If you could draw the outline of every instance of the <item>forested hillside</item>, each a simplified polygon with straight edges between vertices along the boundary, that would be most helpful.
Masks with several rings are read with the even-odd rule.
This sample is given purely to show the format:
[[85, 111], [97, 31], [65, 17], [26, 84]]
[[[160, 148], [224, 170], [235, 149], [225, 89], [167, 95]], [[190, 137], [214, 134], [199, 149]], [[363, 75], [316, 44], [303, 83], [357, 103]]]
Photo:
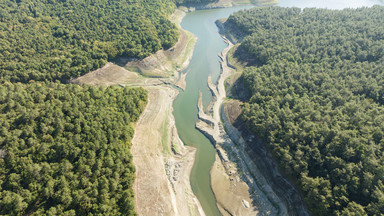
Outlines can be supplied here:
[[135, 169], [132, 163], [132, 157], [130, 153], [131, 140], [133, 136], [133, 130], [131, 123], [137, 120], [146, 103], [147, 93], [142, 89], [132, 89], [113, 87], [108, 88], [71, 85], [64, 85], [56, 83], [38, 84], [13, 84], [7, 82], [0, 84], [0, 215], [81, 215], [134, 215], [133, 191], [132, 187]]
[[276, 7], [260, 8], [239, 12], [231, 16], [225, 24], [231, 31], [246, 35], [235, 55], [239, 60], [245, 55], [253, 66], [245, 68], [241, 77], [252, 96], [244, 106], [242, 117], [253, 132], [264, 141], [277, 159], [281, 168], [302, 190], [305, 201], [313, 215], [384, 215], [384, 7], [375, 6], [371, 8], [337, 10], [315, 9], [282, 8]]
[[142, 58], [162, 48], [166, 49], [170, 47], [177, 41], [179, 34], [175, 26], [167, 19], [174, 10], [176, 5], [170, 0], [153, 0], [149, 2], [144, 0], [131, 1], [105, 0], [83, 1], [72, 0], [60, 1], [47, 1], [43, 0], [25, 1], [3, 0], [0, 3], [0, 78], [14, 82], [27, 82], [31, 80], [64, 80], [82, 75], [90, 71], [104, 66], [107, 61], [117, 56], [121, 56]]

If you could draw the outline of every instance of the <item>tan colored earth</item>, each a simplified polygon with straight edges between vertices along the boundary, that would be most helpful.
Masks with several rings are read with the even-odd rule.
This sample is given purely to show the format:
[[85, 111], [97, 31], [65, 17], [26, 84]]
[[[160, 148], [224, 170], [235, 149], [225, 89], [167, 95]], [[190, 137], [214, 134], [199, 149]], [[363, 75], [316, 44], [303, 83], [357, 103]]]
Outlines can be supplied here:
[[[136, 167], [136, 179], [134, 185], [136, 209], [139, 215], [203, 215], [200, 205], [191, 190], [189, 176], [194, 161], [195, 149], [189, 147], [185, 147], [178, 138], [172, 114], [172, 107], [173, 101], [178, 92], [170, 87], [148, 87], [148, 103], [137, 124], [134, 135], [132, 153], [133, 157], [133, 161]], [[177, 149], [177, 154], [173, 155], [171, 148]]]

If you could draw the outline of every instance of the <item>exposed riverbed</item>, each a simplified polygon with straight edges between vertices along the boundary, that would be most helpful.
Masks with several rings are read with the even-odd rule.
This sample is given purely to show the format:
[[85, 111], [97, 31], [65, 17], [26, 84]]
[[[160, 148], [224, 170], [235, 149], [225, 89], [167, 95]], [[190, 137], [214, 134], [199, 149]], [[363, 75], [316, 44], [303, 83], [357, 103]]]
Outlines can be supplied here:
[[216, 206], [216, 202], [210, 184], [210, 170], [215, 159], [215, 150], [213, 146], [205, 136], [195, 129], [195, 124], [197, 120], [197, 103], [200, 90], [203, 96], [203, 103], [206, 107], [212, 97], [207, 85], [208, 76], [211, 75], [213, 82], [216, 82], [220, 72], [220, 67], [218, 54], [227, 46], [219, 35], [215, 22], [219, 18], [227, 17], [234, 12], [243, 9], [250, 8], [253, 6], [237, 6], [237, 7], [207, 10], [201, 10], [188, 13], [184, 18], [181, 24], [182, 28], [191, 32], [198, 37], [193, 56], [188, 67], [185, 72], [189, 71], [186, 80], [187, 85], [185, 91], [180, 93], [174, 103], [174, 114], [179, 135], [184, 143], [197, 148], [195, 163], [191, 175], [191, 185], [193, 190], [200, 202], [206, 214], [210, 216], [221, 215]]

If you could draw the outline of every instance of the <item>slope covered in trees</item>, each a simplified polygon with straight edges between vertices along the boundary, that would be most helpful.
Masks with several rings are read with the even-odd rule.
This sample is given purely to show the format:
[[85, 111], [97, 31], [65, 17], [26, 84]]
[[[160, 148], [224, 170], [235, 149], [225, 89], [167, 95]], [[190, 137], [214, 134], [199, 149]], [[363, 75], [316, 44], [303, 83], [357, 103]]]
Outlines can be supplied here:
[[147, 93], [142, 89], [133, 89], [113, 87], [107, 88], [57, 84], [59, 83], [35, 84], [21, 84], [1, 83], [0, 88], [0, 215], [28, 215], [32, 213], [36, 215], [134, 215], [133, 191], [132, 187], [135, 169], [132, 163], [132, 157], [129, 151], [133, 134], [131, 123], [137, 120], [145, 105], [147, 98]]
[[27, 82], [31, 80], [64, 80], [78, 76], [103, 66], [109, 60], [119, 56], [135, 57], [142, 58], [162, 48], [166, 49], [170, 47], [177, 41], [179, 33], [174, 25], [167, 18], [175, 8], [175, 4], [169, 0], [153, 0], [149, 1], [141, 0], [134, 1], [128, 0], [121, 1], [111, 0], [77, 1], [78, 0], [54, 1], [39, 0], [28, 1], [2, 0], [0, 4], [0, 78], [11, 81]]
[[246, 53], [248, 59], [252, 59], [254, 66], [245, 68], [241, 77], [252, 96], [244, 106], [242, 117], [253, 132], [263, 139], [278, 160], [282, 170], [292, 178], [301, 189], [310, 211], [315, 215], [384, 215], [384, 63], [384, 7], [375, 6], [371, 8], [337, 10], [315, 9], [282, 8], [276, 7], [260, 8], [239, 12], [231, 16], [225, 24], [229, 29], [245, 36], [238, 50], [237, 55]]

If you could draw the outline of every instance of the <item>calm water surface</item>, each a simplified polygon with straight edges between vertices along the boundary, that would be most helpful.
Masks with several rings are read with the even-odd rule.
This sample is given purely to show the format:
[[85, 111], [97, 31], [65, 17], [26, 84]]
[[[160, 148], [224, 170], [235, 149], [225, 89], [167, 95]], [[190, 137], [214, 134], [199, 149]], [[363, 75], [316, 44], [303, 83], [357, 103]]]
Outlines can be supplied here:
[[[186, 15], [181, 24], [183, 28], [191, 32], [198, 37], [193, 56], [189, 66], [184, 72], [190, 71], [186, 78], [187, 86], [185, 92], [181, 92], [174, 103], [174, 114], [179, 135], [185, 144], [197, 148], [196, 158], [190, 178], [193, 191], [199, 200], [207, 216], [215, 216], [220, 214], [217, 208], [214, 196], [210, 186], [210, 177], [209, 172], [214, 161], [215, 151], [212, 145], [207, 138], [194, 128], [197, 120], [197, 103], [199, 91], [203, 92], [203, 97], [204, 105], [208, 105], [211, 95], [207, 87], [207, 81], [208, 75], [212, 75], [213, 81], [217, 80], [220, 70], [218, 55], [226, 46], [219, 34], [216, 26], [214, 22], [218, 19], [227, 17], [234, 12], [243, 9], [248, 9], [254, 6], [236, 6], [238, 7], [220, 9], [206, 10], [191, 12]], [[298, 7], [302, 8], [309, 7], [317, 7], [335, 9], [340, 9], [348, 7], [354, 8], [364, 6], [371, 6], [377, 4], [384, 4], [382, 0], [285, 0], [280, 0], [279, 6], [290, 7]]]

